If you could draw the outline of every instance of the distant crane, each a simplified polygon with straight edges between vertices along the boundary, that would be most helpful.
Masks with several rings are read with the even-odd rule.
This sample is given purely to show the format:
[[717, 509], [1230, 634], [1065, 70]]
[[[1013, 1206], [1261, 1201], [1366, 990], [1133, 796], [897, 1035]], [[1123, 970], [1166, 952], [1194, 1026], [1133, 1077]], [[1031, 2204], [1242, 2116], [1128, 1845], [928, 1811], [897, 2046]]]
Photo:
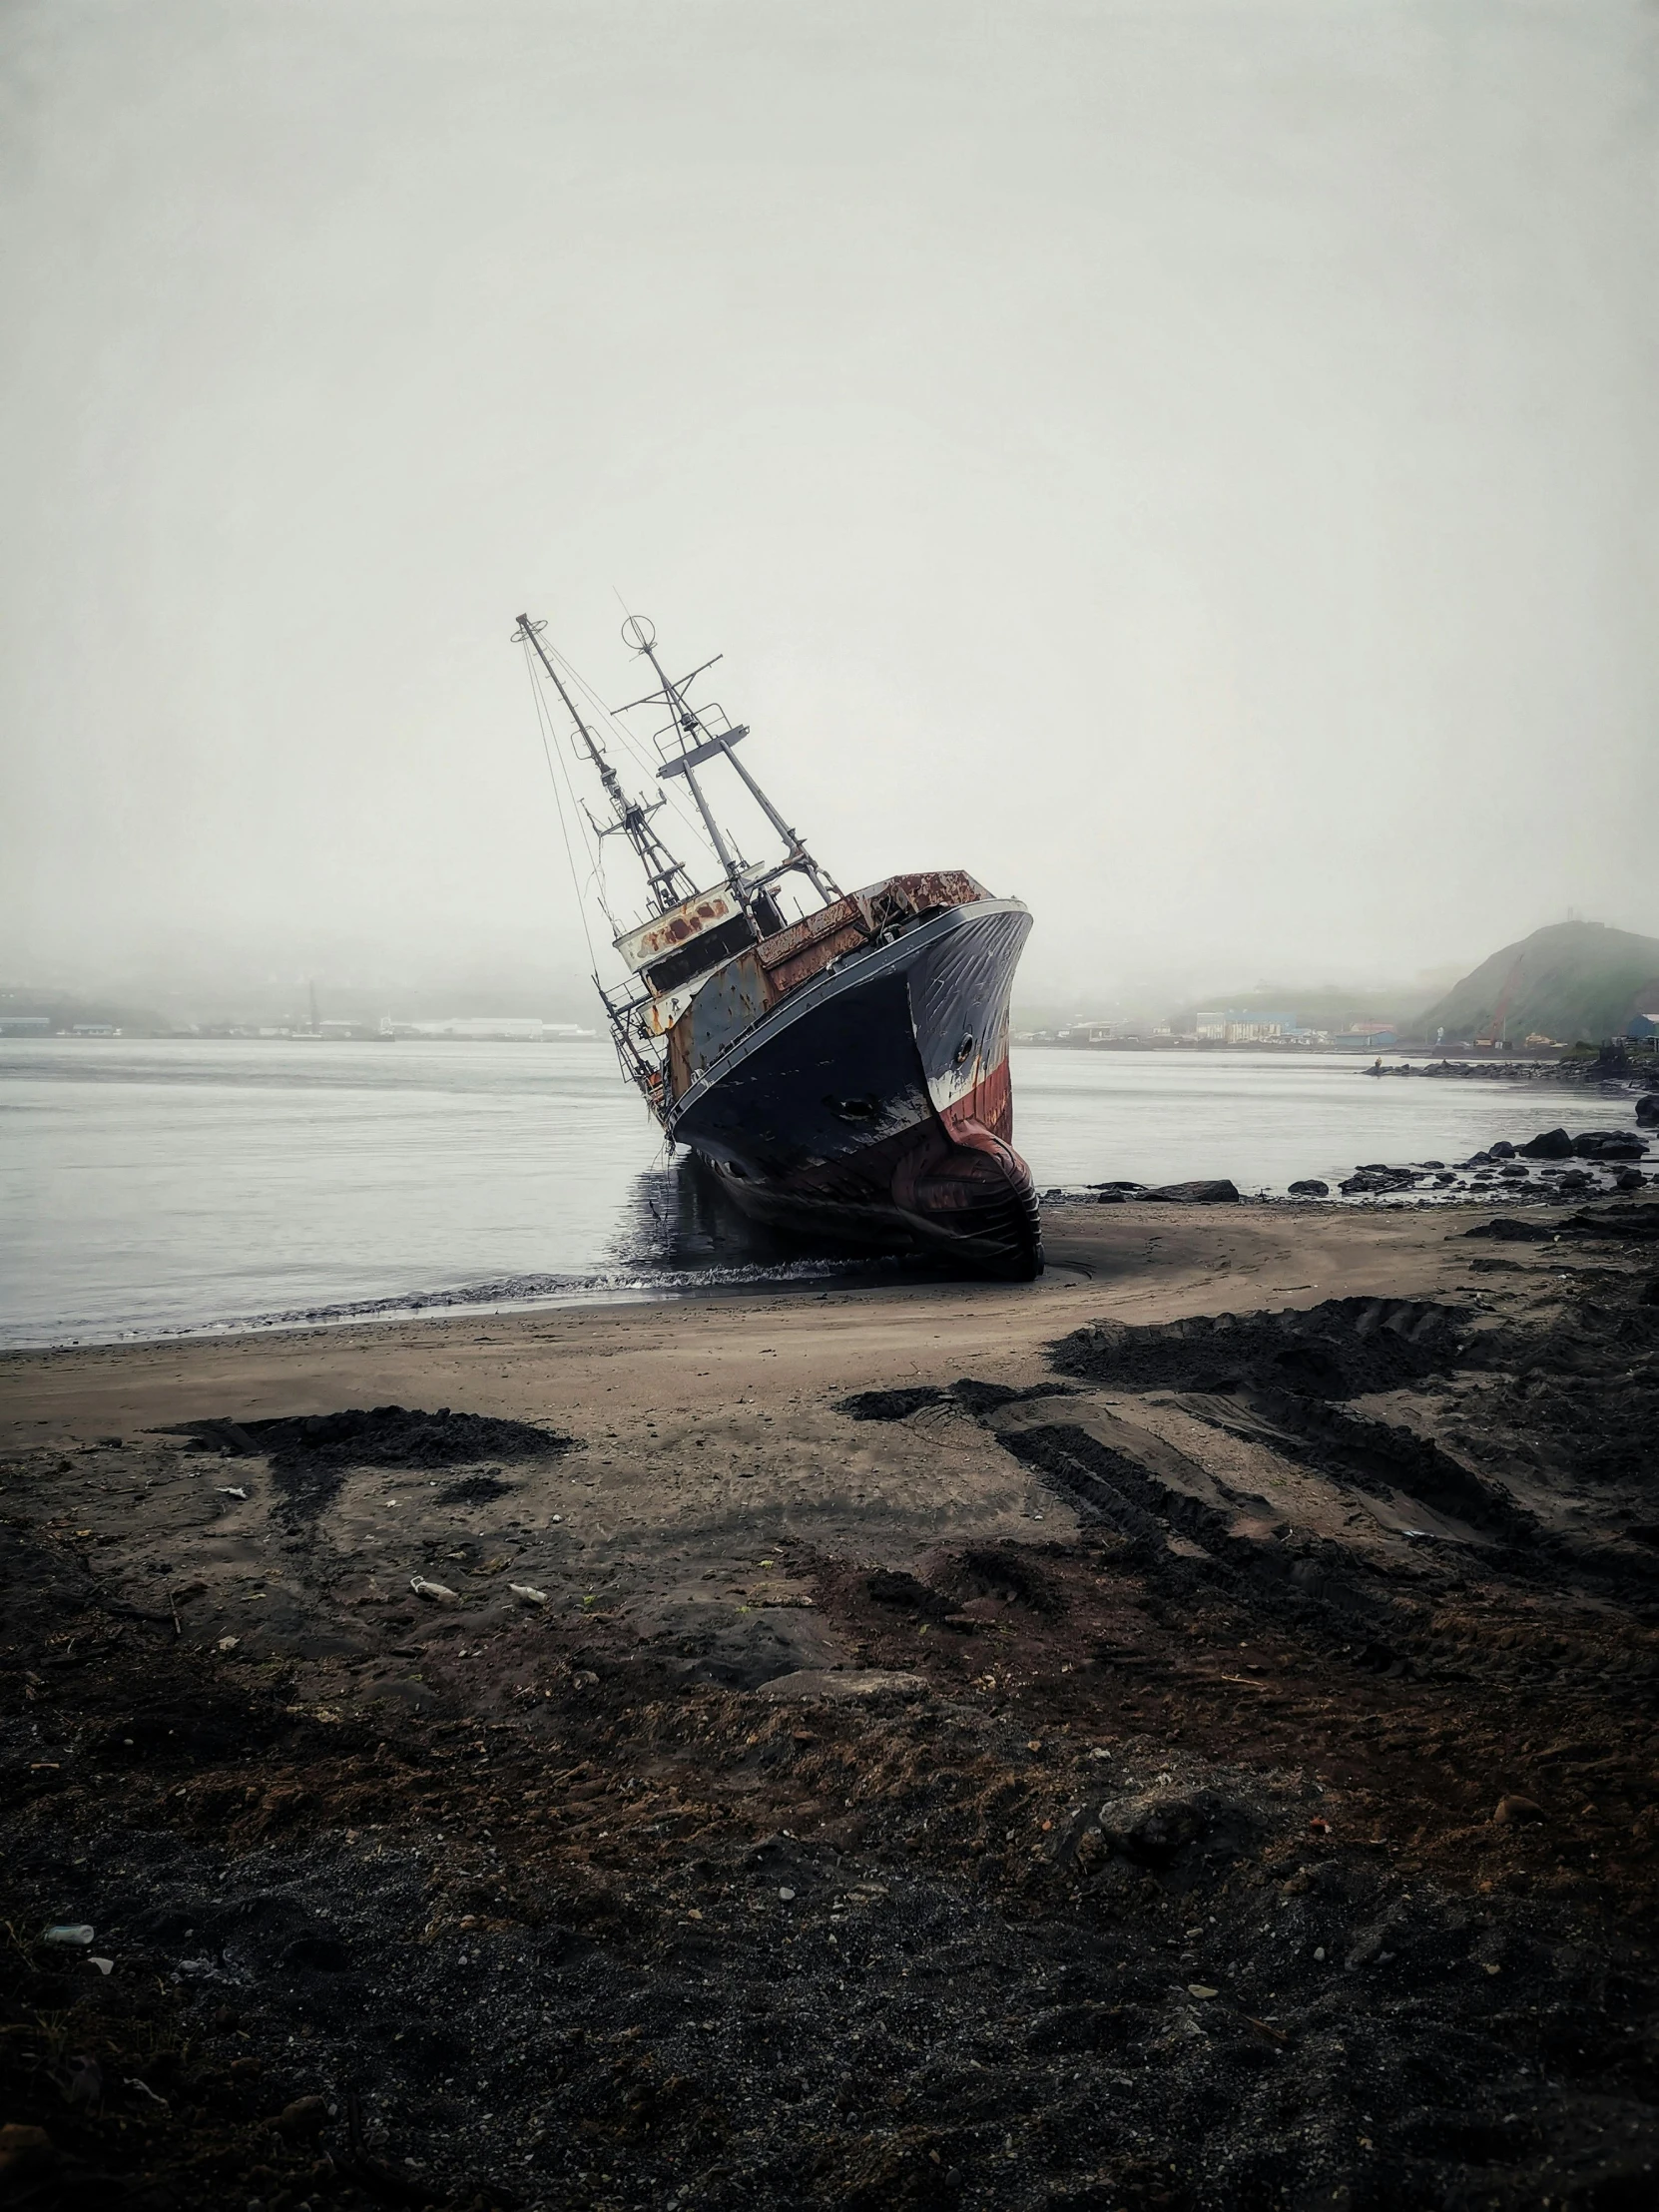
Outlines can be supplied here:
[[1475, 1040], [1480, 1047], [1501, 1044], [1508, 1010], [1525, 957], [1524, 951], [1516, 956], [1505, 979], [1488, 1025], [1490, 1033]]

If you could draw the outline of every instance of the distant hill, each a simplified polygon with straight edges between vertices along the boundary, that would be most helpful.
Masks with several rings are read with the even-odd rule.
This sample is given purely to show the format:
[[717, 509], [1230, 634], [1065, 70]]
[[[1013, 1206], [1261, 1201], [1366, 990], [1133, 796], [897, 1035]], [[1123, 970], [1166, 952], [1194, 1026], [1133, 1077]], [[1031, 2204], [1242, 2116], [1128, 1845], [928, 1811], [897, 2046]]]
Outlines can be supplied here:
[[1494, 1038], [1520, 1045], [1533, 1033], [1567, 1044], [1622, 1035], [1634, 1012], [1659, 1013], [1659, 940], [1584, 920], [1546, 926], [1497, 952], [1460, 980], [1412, 1025], [1413, 1033], [1430, 1041], [1442, 1027], [1447, 1042]]

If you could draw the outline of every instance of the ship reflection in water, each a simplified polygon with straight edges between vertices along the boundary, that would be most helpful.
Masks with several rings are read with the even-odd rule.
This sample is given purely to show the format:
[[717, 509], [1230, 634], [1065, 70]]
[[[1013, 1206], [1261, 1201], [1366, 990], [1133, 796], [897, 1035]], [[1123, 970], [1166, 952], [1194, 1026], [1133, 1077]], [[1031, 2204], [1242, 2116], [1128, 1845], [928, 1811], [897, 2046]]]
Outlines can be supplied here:
[[851, 1247], [843, 1240], [805, 1229], [782, 1229], [744, 1214], [730, 1202], [708, 1164], [695, 1153], [683, 1153], [634, 1177], [621, 1210], [606, 1264], [614, 1285], [661, 1291], [703, 1289], [717, 1283], [740, 1289], [813, 1280], [832, 1281], [846, 1285], [935, 1280], [954, 1271], [943, 1260], [921, 1253], [894, 1254]]

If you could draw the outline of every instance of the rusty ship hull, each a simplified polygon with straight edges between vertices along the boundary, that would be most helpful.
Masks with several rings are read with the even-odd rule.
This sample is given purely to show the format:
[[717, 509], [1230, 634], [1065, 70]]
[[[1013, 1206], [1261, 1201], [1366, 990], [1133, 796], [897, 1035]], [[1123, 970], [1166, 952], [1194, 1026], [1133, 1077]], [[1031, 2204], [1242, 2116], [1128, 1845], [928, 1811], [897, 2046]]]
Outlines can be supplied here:
[[[666, 1133], [707, 1160], [723, 1193], [745, 1214], [772, 1227], [866, 1244], [919, 1246], [994, 1275], [1029, 1280], [1042, 1266], [1039, 1212], [1031, 1175], [1013, 1146], [1007, 1043], [1009, 993], [1032, 918], [1020, 901], [990, 897], [970, 876], [895, 877], [756, 946], [710, 978], [670, 1033], [671, 1102], [663, 1116]], [[899, 923], [871, 926], [897, 910]]]

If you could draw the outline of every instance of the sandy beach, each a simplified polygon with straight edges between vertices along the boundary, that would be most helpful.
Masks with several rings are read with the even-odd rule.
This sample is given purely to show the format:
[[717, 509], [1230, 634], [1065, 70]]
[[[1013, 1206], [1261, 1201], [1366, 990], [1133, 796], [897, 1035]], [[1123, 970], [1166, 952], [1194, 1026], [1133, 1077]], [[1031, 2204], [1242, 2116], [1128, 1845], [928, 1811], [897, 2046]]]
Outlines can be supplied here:
[[[53, 2203], [331, 2205], [1632, 2205], [1647, 2198], [1659, 2136], [1652, 1891], [1659, 1867], [1652, 1433], [1659, 1370], [1654, 1205], [1533, 1208], [1494, 1235], [1490, 1210], [1129, 1204], [1054, 1208], [1042, 1282], [800, 1290], [19, 1355], [0, 1366], [11, 2000], [4, 2039], [8, 2116], [46, 2132], [18, 2153]], [[91, 1928], [86, 1944], [38, 1940], [49, 1923]]]

